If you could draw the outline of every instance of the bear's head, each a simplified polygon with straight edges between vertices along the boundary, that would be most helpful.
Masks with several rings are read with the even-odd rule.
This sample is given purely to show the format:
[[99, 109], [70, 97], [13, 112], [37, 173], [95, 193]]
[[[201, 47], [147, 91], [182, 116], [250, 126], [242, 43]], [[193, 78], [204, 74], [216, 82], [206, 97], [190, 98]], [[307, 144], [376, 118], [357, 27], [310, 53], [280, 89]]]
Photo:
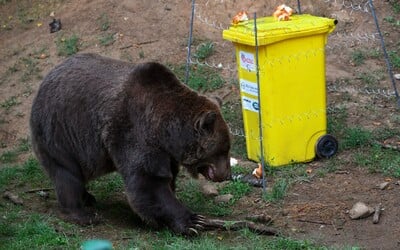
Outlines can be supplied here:
[[209, 180], [218, 182], [230, 179], [231, 175], [230, 160], [230, 136], [228, 127], [219, 110], [213, 110], [212, 109], [200, 113], [196, 118], [194, 122], [194, 129], [197, 135], [197, 139], [193, 146], [187, 149], [186, 158], [182, 161], [182, 165], [186, 167], [188, 171], [192, 176], [197, 177], [199, 173], [201, 174]]

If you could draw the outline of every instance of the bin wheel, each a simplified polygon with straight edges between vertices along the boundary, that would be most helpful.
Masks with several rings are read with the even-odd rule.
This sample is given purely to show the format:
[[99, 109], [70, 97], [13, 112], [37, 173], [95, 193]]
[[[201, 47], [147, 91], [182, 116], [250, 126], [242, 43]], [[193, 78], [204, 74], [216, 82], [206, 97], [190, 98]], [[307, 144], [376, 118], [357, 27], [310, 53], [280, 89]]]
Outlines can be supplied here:
[[316, 153], [319, 158], [329, 158], [333, 156], [338, 150], [338, 142], [334, 136], [327, 134], [322, 136], [318, 139], [316, 146]]

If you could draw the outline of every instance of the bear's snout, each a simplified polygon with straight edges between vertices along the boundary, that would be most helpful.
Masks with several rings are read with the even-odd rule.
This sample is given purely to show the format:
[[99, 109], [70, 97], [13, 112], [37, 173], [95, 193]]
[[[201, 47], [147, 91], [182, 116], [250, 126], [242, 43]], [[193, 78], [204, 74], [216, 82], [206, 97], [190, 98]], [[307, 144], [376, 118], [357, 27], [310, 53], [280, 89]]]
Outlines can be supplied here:
[[198, 169], [201, 174], [207, 179], [214, 182], [220, 182], [225, 181], [231, 179], [231, 170], [230, 163], [227, 159], [226, 157], [220, 157], [215, 163], [209, 164], [205, 164]]

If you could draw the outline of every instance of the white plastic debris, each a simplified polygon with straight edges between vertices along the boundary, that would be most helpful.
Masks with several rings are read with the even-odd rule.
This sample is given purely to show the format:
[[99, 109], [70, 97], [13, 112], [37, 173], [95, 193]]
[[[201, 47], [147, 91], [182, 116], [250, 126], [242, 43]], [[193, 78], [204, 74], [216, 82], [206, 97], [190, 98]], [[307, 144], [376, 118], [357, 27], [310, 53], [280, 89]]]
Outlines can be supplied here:
[[230, 165], [233, 166], [237, 165], [238, 164], [238, 160], [234, 158], [231, 157], [230, 160]]

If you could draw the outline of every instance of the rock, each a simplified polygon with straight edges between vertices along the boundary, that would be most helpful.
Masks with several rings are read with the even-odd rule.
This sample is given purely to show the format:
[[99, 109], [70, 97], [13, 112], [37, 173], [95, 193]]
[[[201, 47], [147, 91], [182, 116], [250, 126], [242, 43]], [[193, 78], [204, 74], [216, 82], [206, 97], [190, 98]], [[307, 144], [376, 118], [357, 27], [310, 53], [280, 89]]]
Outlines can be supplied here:
[[217, 203], [228, 203], [233, 197], [233, 195], [231, 194], [223, 194], [225, 195], [220, 195], [215, 197], [214, 201]]
[[386, 187], [387, 189], [387, 186], [391, 183], [389, 182], [384, 182], [378, 185], [379, 189], [384, 190]]
[[400, 74], [395, 74], [394, 77], [395, 79], [400, 80]]
[[207, 182], [202, 182], [200, 183], [201, 187], [201, 190], [204, 195], [209, 196], [216, 196], [218, 195], [218, 191], [216, 186], [214, 184]]
[[374, 213], [374, 209], [366, 205], [365, 203], [361, 202], [357, 202], [357, 203], [353, 205], [352, 209], [349, 211], [349, 215], [351, 219], [356, 220], [354, 219], [359, 219], [368, 217]]

